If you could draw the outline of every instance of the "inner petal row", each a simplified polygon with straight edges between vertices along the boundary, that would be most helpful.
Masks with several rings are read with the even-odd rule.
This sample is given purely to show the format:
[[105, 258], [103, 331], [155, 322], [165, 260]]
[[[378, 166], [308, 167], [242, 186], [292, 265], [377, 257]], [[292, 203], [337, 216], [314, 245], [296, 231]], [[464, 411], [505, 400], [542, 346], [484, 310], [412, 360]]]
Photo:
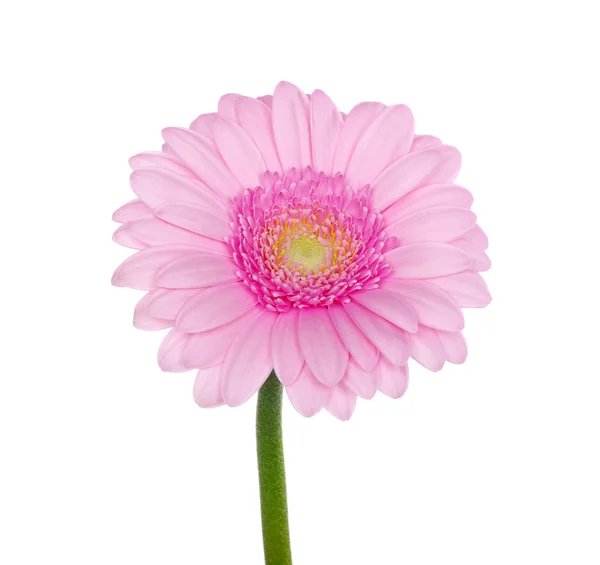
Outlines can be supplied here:
[[259, 301], [269, 309], [282, 312], [292, 307], [327, 306], [336, 301], [347, 302], [349, 293], [361, 289], [377, 287], [379, 280], [390, 270], [383, 262], [382, 250], [391, 243], [382, 230], [383, 224], [381, 214], [369, 208], [369, 186], [362, 187], [357, 190], [347, 185], [341, 173], [331, 177], [308, 168], [303, 171], [293, 169], [283, 176], [268, 171], [263, 175], [260, 186], [248, 189], [235, 199], [232, 217], [233, 236], [229, 241], [239, 273], [250, 289], [257, 294]]

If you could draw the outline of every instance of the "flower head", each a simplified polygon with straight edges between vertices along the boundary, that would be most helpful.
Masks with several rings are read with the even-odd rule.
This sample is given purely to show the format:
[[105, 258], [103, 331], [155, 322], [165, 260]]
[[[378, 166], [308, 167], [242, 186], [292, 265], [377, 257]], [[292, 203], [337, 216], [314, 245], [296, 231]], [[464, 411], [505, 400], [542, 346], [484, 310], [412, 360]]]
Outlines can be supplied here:
[[220, 100], [217, 113], [200, 115], [188, 128], [166, 128], [162, 151], [142, 153], [131, 158], [131, 186], [137, 198], [115, 211], [114, 219], [123, 225], [114, 233], [117, 243], [139, 250], [116, 270], [112, 283], [148, 291], [135, 308], [134, 324], [141, 329], [172, 328], [159, 349], [159, 365], [166, 371], [198, 370], [193, 395], [199, 406], [239, 405], [251, 398], [274, 368], [296, 410], [307, 417], [325, 408], [340, 420], [350, 418], [358, 396], [371, 399], [378, 390], [396, 399], [407, 390], [409, 357], [435, 372], [447, 362], [462, 363], [466, 356], [461, 307], [484, 307], [491, 299], [479, 272], [488, 269], [487, 240], [470, 208], [473, 199], [467, 190], [453, 183], [460, 167], [460, 153], [433, 136], [414, 136], [413, 116], [407, 106], [361, 102], [345, 116], [323, 92], [317, 90], [309, 97], [292, 84], [281, 82], [272, 96], [256, 99], [230, 94]]

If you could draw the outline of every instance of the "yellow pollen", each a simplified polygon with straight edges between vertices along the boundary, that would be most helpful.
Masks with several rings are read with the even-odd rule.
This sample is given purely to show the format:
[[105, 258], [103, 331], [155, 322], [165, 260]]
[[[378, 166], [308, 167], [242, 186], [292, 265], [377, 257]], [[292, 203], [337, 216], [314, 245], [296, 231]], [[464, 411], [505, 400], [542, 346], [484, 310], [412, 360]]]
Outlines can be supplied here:
[[308, 271], [318, 271], [325, 262], [325, 248], [316, 238], [306, 237], [300, 237], [293, 240], [289, 248], [286, 253], [292, 262], [300, 264]]

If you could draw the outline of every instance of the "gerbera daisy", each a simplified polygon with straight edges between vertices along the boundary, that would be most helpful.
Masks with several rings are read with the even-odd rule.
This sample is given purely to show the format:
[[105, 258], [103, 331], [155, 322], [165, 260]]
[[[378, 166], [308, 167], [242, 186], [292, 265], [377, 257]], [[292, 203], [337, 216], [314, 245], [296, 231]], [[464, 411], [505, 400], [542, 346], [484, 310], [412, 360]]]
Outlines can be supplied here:
[[162, 151], [142, 153], [131, 158], [131, 186], [137, 198], [115, 211], [114, 219], [123, 224], [113, 236], [118, 243], [139, 250], [120, 265], [113, 277], [113, 284], [148, 291], [135, 308], [134, 326], [148, 330], [171, 328], [158, 351], [159, 365], [166, 371], [197, 370], [193, 396], [200, 407], [239, 406], [257, 393], [273, 369], [298, 413], [310, 417], [324, 408], [343, 421], [352, 415], [357, 397], [372, 398], [378, 390], [394, 399], [404, 395], [408, 381], [409, 358], [436, 372], [447, 362], [462, 363], [467, 355], [461, 307], [484, 307], [491, 299], [480, 272], [489, 268], [486, 236], [477, 224], [469, 191], [454, 183], [461, 161], [458, 150], [429, 135], [414, 135], [414, 117], [407, 106], [367, 102], [356, 105], [346, 116], [322, 90], [307, 96], [293, 84], [281, 82], [272, 96], [251, 98], [230, 93], [219, 100], [218, 112], [200, 115], [188, 128], [166, 128]]

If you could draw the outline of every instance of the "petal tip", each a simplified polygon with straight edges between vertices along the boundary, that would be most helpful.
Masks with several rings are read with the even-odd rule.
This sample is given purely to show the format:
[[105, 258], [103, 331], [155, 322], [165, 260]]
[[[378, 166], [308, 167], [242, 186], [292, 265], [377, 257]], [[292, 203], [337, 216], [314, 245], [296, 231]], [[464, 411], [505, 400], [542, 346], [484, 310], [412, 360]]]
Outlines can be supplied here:
[[125, 287], [124, 281], [122, 279], [120, 271], [120, 267], [114, 271], [114, 272], [111, 278], [111, 284], [116, 287]]

